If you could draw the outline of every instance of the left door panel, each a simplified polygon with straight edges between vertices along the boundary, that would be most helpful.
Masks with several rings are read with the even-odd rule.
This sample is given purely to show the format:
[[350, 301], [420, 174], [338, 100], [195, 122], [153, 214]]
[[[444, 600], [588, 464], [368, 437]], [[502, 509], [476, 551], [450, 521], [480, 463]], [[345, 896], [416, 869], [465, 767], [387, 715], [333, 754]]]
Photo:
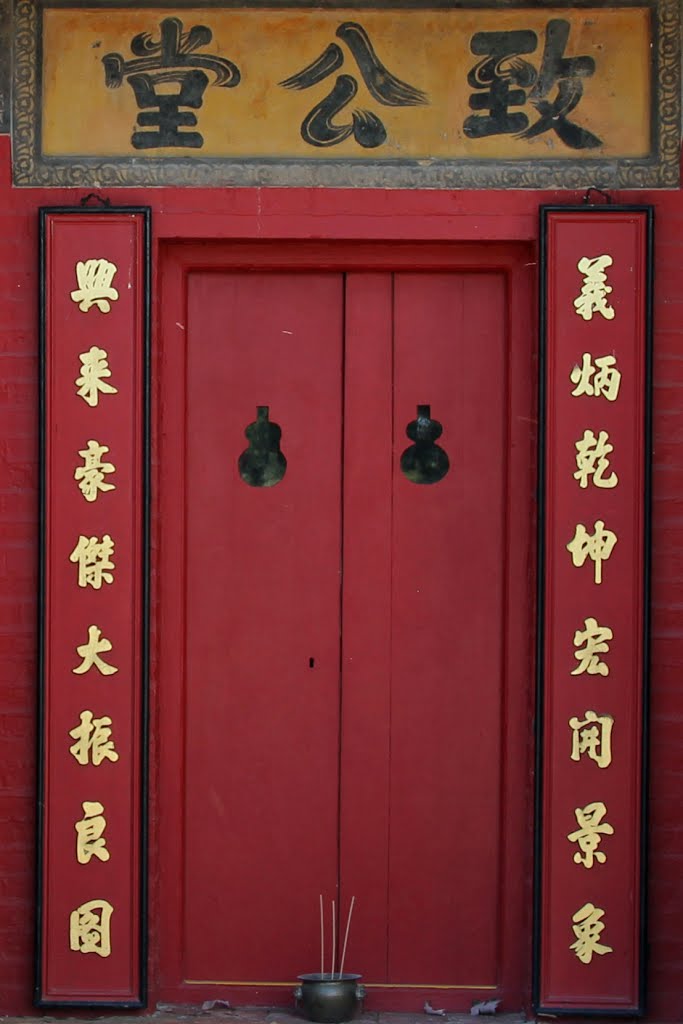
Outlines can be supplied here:
[[[337, 883], [340, 613], [341, 417], [343, 278], [339, 273], [195, 272], [188, 276], [187, 305], [185, 500], [185, 651], [182, 698], [184, 727], [180, 853], [182, 974], [185, 983], [215, 982], [259, 985], [285, 982], [316, 957], [318, 893], [332, 894]], [[272, 977], [272, 964], [278, 964], [282, 977]]]

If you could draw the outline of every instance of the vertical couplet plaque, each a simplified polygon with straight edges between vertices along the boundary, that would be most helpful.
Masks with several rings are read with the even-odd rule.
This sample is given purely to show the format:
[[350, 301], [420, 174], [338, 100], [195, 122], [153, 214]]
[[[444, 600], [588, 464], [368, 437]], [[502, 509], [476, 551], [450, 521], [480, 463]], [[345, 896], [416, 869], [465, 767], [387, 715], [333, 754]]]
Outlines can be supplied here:
[[144, 1001], [146, 676], [147, 672], [147, 524], [149, 284], [149, 210], [142, 208], [41, 209], [42, 502], [41, 507], [41, 726], [39, 784], [39, 887], [36, 1004], [139, 1007]]
[[643, 1011], [644, 935], [644, 790], [646, 718], [648, 583], [649, 427], [652, 209], [644, 207], [548, 207], [541, 209], [541, 406], [539, 641], [539, 786], [537, 810], [535, 1005], [541, 1012], [637, 1015]]

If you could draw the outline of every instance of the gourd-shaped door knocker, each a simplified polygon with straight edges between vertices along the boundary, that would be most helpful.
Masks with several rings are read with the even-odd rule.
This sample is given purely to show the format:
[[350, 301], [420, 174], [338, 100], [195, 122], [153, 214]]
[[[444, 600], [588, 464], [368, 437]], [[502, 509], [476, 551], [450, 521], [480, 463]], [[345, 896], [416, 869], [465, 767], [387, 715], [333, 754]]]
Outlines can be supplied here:
[[443, 429], [441, 423], [431, 418], [429, 405], [417, 405], [417, 418], [409, 423], [406, 429], [407, 437], [415, 442], [402, 453], [400, 464], [401, 470], [408, 480], [417, 484], [432, 484], [440, 481], [448, 473], [450, 465], [447, 453], [434, 442], [440, 437]]
[[269, 421], [269, 406], [257, 406], [257, 419], [247, 426], [244, 433], [249, 442], [249, 447], [241, 453], [238, 462], [239, 473], [243, 481], [253, 487], [270, 487], [281, 481], [285, 474], [287, 461], [280, 449], [281, 429], [279, 425]]

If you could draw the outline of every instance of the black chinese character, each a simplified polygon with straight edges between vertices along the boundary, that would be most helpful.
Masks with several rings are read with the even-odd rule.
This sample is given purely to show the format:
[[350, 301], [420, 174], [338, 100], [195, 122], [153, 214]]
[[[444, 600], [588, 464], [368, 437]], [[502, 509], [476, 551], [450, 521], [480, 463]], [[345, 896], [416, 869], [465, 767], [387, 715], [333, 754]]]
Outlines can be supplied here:
[[[520, 134], [520, 138], [533, 138], [549, 130], [554, 130], [562, 141], [569, 147], [575, 149], [595, 148], [602, 145], [602, 140], [589, 131], [568, 120], [568, 116], [578, 104], [583, 94], [583, 78], [592, 76], [595, 70], [595, 61], [589, 56], [567, 58], [563, 56], [571, 27], [568, 21], [561, 19], [552, 19], [547, 25], [544, 51], [540, 71], [534, 87], [529, 95], [529, 100], [539, 113], [539, 120]], [[553, 101], [549, 102], [546, 98], [557, 82], [557, 93]]]
[[468, 74], [468, 82], [471, 87], [482, 91], [472, 94], [468, 100], [471, 110], [489, 110], [488, 116], [472, 115], [466, 118], [463, 129], [466, 136], [476, 139], [498, 134], [522, 132], [528, 125], [528, 117], [520, 112], [510, 113], [508, 107], [525, 105], [527, 98], [525, 90], [534, 84], [536, 77], [536, 69], [519, 55], [535, 52], [538, 37], [534, 31], [519, 30], [511, 31], [475, 33], [469, 46], [475, 55], [485, 55]]
[[[598, 137], [567, 119], [583, 95], [583, 79], [594, 74], [596, 61], [587, 56], [568, 58], [563, 57], [569, 35], [570, 23], [563, 19], [551, 19], [547, 25], [540, 73], [520, 55], [536, 51], [537, 34], [528, 30], [484, 33], [476, 33], [472, 38], [470, 46], [472, 53], [484, 56], [467, 75], [471, 87], [480, 91], [470, 96], [469, 105], [472, 110], [488, 110], [488, 116], [470, 115], [462, 126], [466, 136], [477, 139], [496, 134], [513, 133], [519, 138], [530, 139], [552, 130], [571, 149], [597, 148], [603, 143]], [[509, 113], [509, 106], [523, 106], [529, 101], [541, 116], [531, 127], [527, 115], [521, 112]], [[552, 102], [547, 98], [556, 84], [557, 92]]]
[[[204, 139], [199, 132], [179, 130], [197, 125], [197, 117], [189, 111], [201, 108], [204, 93], [209, 83], [208, 71], [215, 75], [215, 85], [226, 88], [237, 86], [240, 81], [240, 72], [236, 65], [226, 58], [194, 52], [213, 41], [212, 30], [200, 24], [183, 33], [183, 24], [178, 18], [170, 17], [160, 21], [160, 39], [155, 41], [150, 33], [140, 33], [132, 39], [130, 48], [136, 59], [125, 61], [120, 53], [108, 53], [103, 59], [106, 87], [118, 89], [126, 78], [132, 87], [138, 107], [143, 112], [138, 115], [137, 123], [140, 128], [151, 128], [156, 130], [134, 131], [131, 140], [133, 147], [140, 149], [168, 147], [202, 147]], [[158, 92], [158, 87], [168, 83], [179, 83], [179, 90], [173, 93]]]
[[[357, 143], [365, 148], [377, 148], [387, 139], [386, 129], [379, 117], [370, 111], [357, 109], [351, 112], [351, 123], [337, 125], [332, 120], [356, 95], [358, 88], [357, 80], [350, 75], [341, 74], [326, 97], [308, 113], [301, 125], [301, 135], [306, 143], [319, 147], [336, 145], [352, 135]], [[428, 99], [425, 93], [394, 76], [379, 60], [364, 28], [359, 23], [345, 22], [337, 28], [336, 36], [346, 43], [354, 58], [369, 92], [379, 102], [387, 106], [414, 106], [428, 103]], [[318, 58], [299, 72], [279, 83], [286, 88], [303, 90], [317, 84], [342, 67], [344, 60], [343, 51], [338, 44], [332, 42]]]

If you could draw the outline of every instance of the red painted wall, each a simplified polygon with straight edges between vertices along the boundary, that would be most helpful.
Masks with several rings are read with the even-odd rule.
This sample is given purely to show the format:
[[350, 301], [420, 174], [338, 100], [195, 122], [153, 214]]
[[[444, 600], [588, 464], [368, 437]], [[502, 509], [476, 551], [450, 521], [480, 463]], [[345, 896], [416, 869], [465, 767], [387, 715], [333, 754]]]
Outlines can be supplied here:
[[[2, 356], [0, 422], [0, 889], [0, 1014], [31, 1013], [33, 966], [37, 600], [38, 472], [38, 227], [37, 208], [42, 205], [76, 204], [87, 191], [12, 190], [10, 183], [9, 140], [3, 137], [0, 142], [0, 345]], [[614, 194], [616, 202], [652, 202], [656, 209], [652, 658], [651, 689], [650, 918], [649, 1019], [678, 1021], [683, 1013], [683, 759], [683, 686], [683, 328], [683, 198], [679, 192], [625, 193]], [[485, 193], [223, 189], [219, 190], [130, 190], [106, 193], [113, 202], [152, 205], [154, 237], [312, 238], [528, 240], [536, 238], [538, 204], [579, 201], [580, 193], [489, 192]], [[153, 959], [150, 972], [150, 1007], [155, 1003]], [[157, 898], [151, 878], [151, 917]]]

